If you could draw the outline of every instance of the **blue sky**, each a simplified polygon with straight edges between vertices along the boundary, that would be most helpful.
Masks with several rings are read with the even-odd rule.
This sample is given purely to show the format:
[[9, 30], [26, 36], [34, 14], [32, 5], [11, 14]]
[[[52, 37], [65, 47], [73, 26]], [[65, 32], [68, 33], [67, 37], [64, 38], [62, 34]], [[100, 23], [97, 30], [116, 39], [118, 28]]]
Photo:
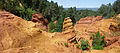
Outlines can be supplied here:
[[101, 5], [102, 4], [115, 3], [113, 2], [117, 0], [47, 0], [49, 1], [53, 1], [58, 3], [58, 5], [60, 5], [61, 7], [61, 5], [65, 8], [73, 7], [82, 8], [99, 8]]

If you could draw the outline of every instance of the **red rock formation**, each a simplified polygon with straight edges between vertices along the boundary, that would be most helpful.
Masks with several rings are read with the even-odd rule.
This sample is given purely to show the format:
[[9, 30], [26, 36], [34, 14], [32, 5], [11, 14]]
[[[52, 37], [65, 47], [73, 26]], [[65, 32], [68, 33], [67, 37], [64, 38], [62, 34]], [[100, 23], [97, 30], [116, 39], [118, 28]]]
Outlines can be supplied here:
[[[23, 44], [33, 35], [29, 33], [33, 33], [30, 31], [32, 30], [33, 32], [33, 30], [30, 28], [34, 26], [33, 24], [32, 26], [33, 22], [28, 22], [19, 17], [12, 14], [8, 12], [4, 11], [0, 11], [0, 51], [6, 50], [12, 48], [16, 48], [22, 46], [22, 44]], [[32, 23], [30, 24], [32, 25], [27, 25], [28, 23]], [[27, 29], [31, 29], [31, 30], [27, 31], [29, 30]]]
[[39, 22], [43, 24], [45, 24], [45, 22], [44, 18], [41, 13], [34, 13], [36, 14], [32, 14], [32, 21], [35, 22]]
[[10, 15], [14, 15], [10, 13], [9, 12], [3, 11], [2, 11], [0, 9], [0, 18], [7, 17]]
[[99, 21], [103, 19], [102, 16], [97, 16], [96, 19], [96, 21]]
[[105, 39], [107, 42], [105, 46], [108, 48], [111, 48], [115, 46], [120, 46], [120, 36], [116, 36], [118, 37], [106, 37]]
[[43, 29], [47, 30], [48, 28], [47, 27], [48, 21], [45, 19], [44, 18], [41, 13], [34, 13], [36, 14], [32, 14], [32, 21], [36, 23], [35, 27], [42, 29]]
[[71, 21], [70, 17], [68, 17], [64, 19], [63, 26], [63, 32], [64, 34], [71, 33], [71, 32], [74, 33], [74, 30], [72, 20]]
[[[21, 45], [19, 44], [24, 42], [23, 41], [26, 37], [21, 36], [21, 35], [25, 35], [19, 31], [15, 25], [11, 24], [10, 20], [11, 21], [13, 21], [13, 22], [18, 19], [20, 21], [23, 19], [19, 18], [18, 17], [13, 15], [13, 14], [3, 11], [4, 12], [0, 12], [0, 16], [1, 14], [0, 19], [0, 50], [3, 50], [8, 49], [12, 47], [17, 47]], [[23, 40], [22, 41], [22, 39], [23, 39]]]
[[96, 17], [92, 16], [88, 16], [84, 18], [81, 18], [78, 22], [77, 20], [76, 24], [90, 24], [96, 21], [98, 21], [102, 20], [102, 16], [98, 16]]
[[79, 19], [81, 20], [79, 21], [91, 20], [93, 20], [91, 19], [95, 17], [93, 16], [88, 16], [84, 18]]

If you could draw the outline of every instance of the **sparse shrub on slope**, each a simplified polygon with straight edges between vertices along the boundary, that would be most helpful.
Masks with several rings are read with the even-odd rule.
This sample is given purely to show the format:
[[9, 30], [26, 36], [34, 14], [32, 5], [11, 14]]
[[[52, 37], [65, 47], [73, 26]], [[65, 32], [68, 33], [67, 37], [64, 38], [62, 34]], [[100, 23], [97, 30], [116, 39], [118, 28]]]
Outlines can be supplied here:
[[81, 49], [84, 50], [88, 49], [90, 46], [88, 43], [88, 41], [81, 40]]
[[95, 34], [93, 34], [93, 38], [92, 45], [93, 47], [92, 48], [97, 50], [101, 50], [104, 49], [104, 44], [105, 46], [106, 42], [104, 39], [105, 37], [100, 34], [99, 31]]
[[65, 46], [68, 47], [68, 43], [64, 43]]

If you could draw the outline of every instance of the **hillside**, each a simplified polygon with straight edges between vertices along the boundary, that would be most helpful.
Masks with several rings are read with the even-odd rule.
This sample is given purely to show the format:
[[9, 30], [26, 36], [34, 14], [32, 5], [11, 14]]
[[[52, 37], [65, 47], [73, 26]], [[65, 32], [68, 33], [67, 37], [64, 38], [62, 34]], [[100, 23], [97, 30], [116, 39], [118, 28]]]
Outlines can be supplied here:
[[1, 32], [0, 36], [1, 40], [0, 38], [0, 44], [1, 42], [0, 47], [1, 47], [0, 49], [0, 53], [20, 53], [18, 52], [23, 53], [40, 53], [38, 52], [43, 53], [52, 53], [61, 52], [59, 53], [64, 52], [62, 53], [66, 52], [65, 53], [68, 51], [71, 51], [69, 50], [65, 51], [67, 50], [63, 49], [60, 47], [55, 46], [52, 42], [52, 39], [50, 37], [55, 34], [53, 34], [43, 31], [38, 28], [35, 28], [35, 23], [34, 23], [30, 21], [26, 21], [21, 18], [14, 15], [8, 12], [4, 11], [0, 11], [0, 21], [1, 19], [0, 26], [0, 34]]
[[[67, 47], [63, 44], [72, 40], [69, 39], [73, 38], [77, 38], [80, 39], [81, 37], [85, 40], [88, 40], [90, 45], [91, 43], [91, 39], [90, 41], [91, 34], [96, 33], [98, 31], [106, 37], [105, 40], [110, 39], [111, 42], [114, 39], [118, 39], [117, 42], [113, 42], [109, 47], [105, 47], [104, 50], [95, 50], [91, 49], [91, 51], [83, 51], [86, 53], [111, 53], [109, 52], [116, 53], [120, 53], [120, 49], [119, 42], [120, 44], [119, 40], [120, 41], [119, 35], [113, 36], [113, 35], [109, 28], [111, 24], [116, 26], [117, 24], [118, 26], [118, 21], [115, 19], [101, 19], [103, 18], [99, 16], [95, 18], [94, 16], [93, 18], [89, 17], [83, 18], [81, 19], [75, 24], [74, 29], [75, 30], [74, 32], [70, 32], [66, 34], [65, 34], [62, 32], [57, 32], [51, 33], [44, 31], [39, 28], [36, 28], [35, 25], [36, 23], [31, 22], [33, 21], [26, 21], [21, 18], [10, 13], [5, 11], [0, 11], [0, 53], [83, 53], [82, 50], [75, 47], [75, 44], [71, 43], [70, 43], [69, 47]], [[71, 28], [66, 29], [68, 30]], [[63, 26], [65, 26], [64, 24]]]

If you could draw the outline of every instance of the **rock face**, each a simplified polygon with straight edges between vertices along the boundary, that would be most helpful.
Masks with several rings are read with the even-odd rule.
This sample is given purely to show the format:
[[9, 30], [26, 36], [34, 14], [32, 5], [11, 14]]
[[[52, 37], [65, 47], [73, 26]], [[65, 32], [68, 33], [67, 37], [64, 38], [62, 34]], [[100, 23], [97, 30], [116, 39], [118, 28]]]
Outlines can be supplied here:
[[64, 19], [63, 26], [63, 32], [61, 32], [65, 35], [67, 35], [67, 39], [66, 37], [67, 41], [67, 42], [72, 43], [75, 39], [75, 33], [72, 21], [70, 18], [71, 17], [68, 17]]
[[119, 15], [118, 13], [117, 18], [120, 18], [120, 14]]
[[98, 21], [102, 20], [102, 16], [98, 16], [96, 17], [92, 16], [88, 16], [84, 18], [82, 18], [75, 24], [90, 24], [96, 21]]
[[[88, 16], [84, 18], [82, 18], [78, 21], [76, 23], [74, 27], [76, 32], [77, 32], [79, 38], [80, 37], [81, 37], [87, 40], [91, 40], [90, 39], [91, 36], [89, 36], [93, 33], [97, 33], [95, 32], [99, 31], [99, 26], [100, 27], [104, 27], [100, 25], [104, 24], [103, 23], [99, 24], [100, 23], [97, 23], [101, 21], [102, 23], [103, 18], [102, 20], [102, 16], [98, 16], [96, 17], [92, 16]], [[100, 30], [104, 30], [102, 29], [100, 29]], [[109, 30], [108, 28], [107, 30]], [[109, 27], [109, 26], [108, 25], [108, 27]]]
[[[55, 35], [54, 34], [39, 30], [41, 29], [39, 28], [34, 27], [36, 26], [36, 23], [34, 23], [31, 21], [26, 21], [21, 18], [10, 13], [5, 11], [0, 11], [0, 53], [71, 53], [69, 52], [76, 53], [76, 52], [79, 53], [77, 52], [81, 53], [81, 50], [79, 50], [75, 48], [68, 48], [64, 47], [64, 43], [63, 46], [57, 46], [52, 42], [54, 41], [53, 38], [50, 37]], [[59, 37], [55, 38], [56, 40], [57, 41], [58, 41], [57, 38]], [[62, 40], [66, 40], [64, 39], [59, 39]], [[62, 34], [61, 32], [60, 35]]]
[[[1, 38], [0, 43], [1, 49], [0, 50], [3, 50], [8, 49], [12, 47], [18, 47], [21, 41], [22, 40], [18, 40], [21, 38], [24, 39], [25, 37], [20, 36], [24, 34], [21, 34], [19, 31], [18, 33], [19, 29], [18, 31], [17, 28], [15, 25], [11, 24], [10, 20], [11, 21], [15, 21], [17, 19], [22, 20], [19, 18], [14, 18], [18, 16], [14, 16], [13, 14], [6, 12], [7, 13], [3, 12], [0, 13], [2, 13], [1, 16], [0, 21], [1, 19], [0, 26], [0, 30], [1, 28], [0, 33], [1, 33], [0, 38]], [[17, 34], [17, 36], [13, 36], [13, 35]], [[19, 42], [17, 43], [14, 42]], [[19, 39], [16, 39], [17, 38]], [[13, 42], [13, 40], [14, 40], [14, 41]]]
[[48, 30], [47, 29], [47, 27], [48, 21], [44, 19], [44, 18], [41, 13], [34, 13], [36, 14], [32, 14], [32, 21], [36, 23], [35, 27], [42, 29]]
[[114, 32], [118, 31], [118, 26], [113, 25], [111, 24], [109, 28], [110, 30]]
[[[119, 34], [120, 36], [120, 31], [118, 31], [119, 29], [119, 25], [118, 24], [119, 20], [117, 19], [118, 20], [114, 19], [102, 19], [102, 17], [100, 16], [96, 16], [98, 17], [88, 17], [82, 18], [76, 23], [74, 27], [75, 28], [75, 32], [76, 30], [80, 38], [81, 37], [85, 38], [85, 40], [88, 40], [91, 46], [92, 44], [92, 40], [91, 42], [90, 37], [93, 35], [91, 34], [98, 32], [96, 31], [100, 31], [100, 34], [104, 35], [106, 37], [105, 40], [107, 41], [106, 46], [104, 49], [104, 50], [99, 51], [95, 50], [97, 51], [93, 50], [90, 52], [84, 52], [87, 53], [100, 53], [98, 52], [103, 53], [110, 53], [108, 52], [113, 53], [120, 53], [119, 49], [120, 51], [119, 47], [120, 49], [120, 38]], [[114, 32], [111, 32], [112, 31]]]
[[0, 9], [0, 18], [7, 17], [10, 15], [12, 16], [14, 14], [8, 13], [10, 12], [2, 11]]
[[[119, 36], [115, 35], [117, 36], [114, 37], [112, 31], [111, 33], [111, 29], [113, 31], [119, 30], [118, 27], [115, 27], [119, 24], [117, 23], [118, 21], [114, 19], [102, 19], [102, 17], [100, 16], [95, 17], [97, 18], [93, 17], [88, 17], [82, 18], [76, 23], [74, 28], [75, 28], [76, 31], [78, 31], [79, 37], [82, 37], [89, 41], [90, 45], [92, 42], [90, 42], [90, 38], [92, 35], [92, 33], [97, 33], [95, 32], [100, 31], [100, 34], [104, 35], [105, 37], [106, 35], [106, 39], [107, 43], [106, 45], [107, 47], [105, 48], [111, 47], [115, 47], [115, 45], [118, 46], [120, 45], [119, 43], [120, 39], [119, 41]], [[112, 35], [113, 37], [108, 37]]]
[[73, 24], [71, 19], [68, 17], [64, 19], [63, 26], [63, 33], [66, 34], [72, 32], [74, 32]]
[[[92, 18], [88, 17], [80, 20], [77, 22], [81, 22], [81, 23], [77, 23], [73, 28], [72, 24], [72, 20], [69, 17], [65, 19], [64, 23], [63, 24], [63, 33], [60, 32], [50, 33], [40, 30], [40, 28], [36, 28], [36, 23], [30, 21], [26, 21], [21, 18], [10, 13], [5, 11], [0, 11], [0, 53], [82, 53], [82, 51], [81, 50], [74, 47], [74, 43], [71, 47], [65, 47], [64, 43], [66, 43], [68, 41], [72, 42], [74, 40], [84, 39], [89, 41], [89, 43], [92, 43], [88, 40], [90, 40], [91, 34], [96, 32], [99, 31], [104, 35], [109, 34], [107, 35], [111, 34], [110, 30], [109, 28], [111, 23], [113, 24], [118, 24], [119, 23], [113, 22], [117, 20], [109, 19], [103, 19], [100, 17]], [[105, 53], [120, 53], [120, 37], [118, 36], [108, 37], [106, 36], [107, 46], [104, 50], [91, 50], [91, 52], [84, 52], [87, 53]], [[83, 22], [88, 22], [85, 20], [92, 20], [91, 23], [82, 23]], [[118, 46], [116, 49], [115, 46]], [[107, 48], [110, 47], [110, 49]], [[34, 15], [37, 16], [39, 15]], [[74, 31], [75, 28], [75, 33]], [[105, 34], [102, 33], [104, 32]], [[40, 25], [39, 27], [41, 27]], [[111, 48], [112, 46], [112, 50]]]
[[96, 21], [99, 21], [103, 19], [102, 16], [97, 16], [96, 19]]
[[41, 13], [34, 13], [36, 14], [32, 14], [32, 21], [34, 22], [38, 22], [45, 23], [44, 17], [43, 17]]
[[[40, 33], [42, 32], [38, 29], [32, 27], [36, 26], [35, 25], [33, 22], [28, 22], [19, 17], [12, 14], [8, 12], [4, 11], [0, 11], [0, 51], [7, 50], [7, 49], [21, 47], [23, 43], [24, 43], [29, 39], [30, 39], [31, 36], [35, 33], [35, 34]], [[27, 24], [29, 23], [29, 25]]]
[[[63, 26], [63, 35], [67, 36], [67, 38], [65, 39], [63, 40], [66, 40], [67, 39], [67, 41], [70, 45], [71, 46], [75, 46], [76, 45], [75, 41], [80, 42], [81, 37], [80, 39], [78, 36], [78, 35], [74, 29], [73, 25], [71, 24], [73, 24], [71, 19], [68, 17], [64, 19]], [[74, 48], [75, 48], [76, 47], [74, 47]]]
[[[102, 16], [96, 16], [98, 17], [91, 16], [87, 16], [89, 17], [82, 18], [78, 21], [77, 21], [75, 25], [75, 27], [76, 31], [78, 27], [79, 28], [81, 28], [81, 32], [84, 32], [82, 31], [83, 29], [85, 33], [83, 34], [80, 35], [89, 35], [90, 32], [91, 33], [97, 33], [95, 32], [99, 30], [98, 27], [100, 27], [101, 24], [97, 24], [97, 22], [101, 21], [102, 23]], [[89, 33], [87, 33], [88, 31]], [[79, 27], [78, 26], [79, 24]]]
[[[107, 47], [112, 47], [116, 45], [117, 46], [117, 45], [120, 45], [120, 37], [118, 36], [118, 37], [106, 37], [106, 39], [105, 40], [108, 42], [106, 44]], [[116, 44], [118, 44], [116, 45]]]

